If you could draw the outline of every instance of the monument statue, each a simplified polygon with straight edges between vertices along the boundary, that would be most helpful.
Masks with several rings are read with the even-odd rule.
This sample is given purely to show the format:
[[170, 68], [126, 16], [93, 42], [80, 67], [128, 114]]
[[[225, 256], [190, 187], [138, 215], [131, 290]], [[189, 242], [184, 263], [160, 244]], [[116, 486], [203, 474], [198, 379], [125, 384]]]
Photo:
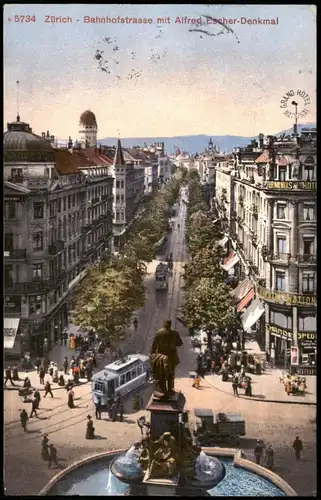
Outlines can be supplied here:
[[172, 330], [171, 325], [171, 320], [166, 320], [163, 327], [156, 332], [151, 351], [150, 359], [150, 363], [154, 380], [156, 381], [162, 396], [167, 396], [174, 393], [175, 368], [179, 363], [179, 358], [177, 352], [177, 347], [179, 347], [183, 344], [179, 334], [176, 330]]

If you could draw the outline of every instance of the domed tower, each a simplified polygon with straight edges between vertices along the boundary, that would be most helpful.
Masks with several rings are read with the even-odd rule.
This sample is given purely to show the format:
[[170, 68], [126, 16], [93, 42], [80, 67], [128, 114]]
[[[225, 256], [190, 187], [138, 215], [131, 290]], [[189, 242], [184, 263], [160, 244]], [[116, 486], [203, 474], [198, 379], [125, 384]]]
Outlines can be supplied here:
[[79, 128], [80, 142], [85, 144], [88, 147], [94, 148], [97, 147], [97, 136], [98, 128], [96, 118], [94, 113], [89, 110], [84, 111], [80, 117]]

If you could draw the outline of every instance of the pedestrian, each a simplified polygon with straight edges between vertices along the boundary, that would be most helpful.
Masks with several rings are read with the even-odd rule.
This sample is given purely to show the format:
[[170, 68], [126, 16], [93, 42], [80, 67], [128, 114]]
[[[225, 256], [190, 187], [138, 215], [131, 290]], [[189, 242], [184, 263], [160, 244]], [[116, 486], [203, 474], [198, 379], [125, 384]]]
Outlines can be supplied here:
[[11, 368], [12, 367], [8, 367], [5, 372], [5, 380], [4, 385], [6, 386], [8, 380], [10, 381], [12, 386], [16, 386], [15, 385], [12, 379]]
[[87, 417], [87, 425], [85, 438], [88, 439], [93, 439], [95, 438], [95, 434], [94, 433], [95, 429], [93, 425], [92, 417], [89, 414]]
[[62, 331], [60, 334], [60, 346], [64, 345], [63, 344], [64, 335]]
[[71, 409], [75, 407], [74, 404], [74, 392], [71, 388], [68, 393], [68, 405], [70, 409], [71, 407]]
[[64, 336], [64, 346], [67, 346], [68, 334], [66, 330], [65, 329]]
[[123, 422], [124, 409], [124, 405], [121, 403], [119, 408], [119, 412], [120, 422]]
[[49, 375], [53, 378], [54, 368], [54, 364], [52, 361], [50, 367], [48, 371]]
[[240, 336], [241, 342], [241, 346], [243, 352], [245, 349], [245, 335], [243, 331]]
[[112, 405], [111, 412], [112, 420], [114, 423], [117, 419], [117, 413], [118, 407], [117, 409], [117, 404], [115, 401]]
[[95, 353], [92, 358], [92, 364], [94, 368], [97, 368], [97, 363]]
[[49, 365], [50, 367], [50, 362], [47, 356], [46, 356], [43, 362], [43, 366], [45, 373], [48, 373]]
[[96, 419], [101, 419], [101, 409], [102, 403], [100, 395], [99, 397], [98, 395], [97, 400], [95, 403], [95, 415]]
[[48, 393], [49, 394], [50, 394], [53, 399], [53, 394], [51, 389], [51, 385], [48, 380], [45, 385], [45, 390], [44, 399]]
[[233, 379], [232, 385], [233, 391], [234, 396], [239, 396], [238, 391], [238, 380], [235, 376]]
[[246, 384], [245, 392], [245, 396], [252, 397], [252, 385], [250, 377], [247, 377]]
[[260, 465], [261, 463], [264, 447], [263, 443], [259, 440], [257, 440], [257, 442], [256, 446], [254, 450], [254, 455], [256, 463], [256, 464]]
[[136, 333], [137, 331], [138, 325], [138, 321], [136, 317], [135, 316], [133, 323], [135, 331]]
[[18, 381], [20, 380], [19, 376], [18, 369], [17, 365], [14, 365], [12, 373], [12, 380], [14, 381]]
[[38, 401], [35, 397], [32, 401], [32, 407], [31, 412], [29, 418], [32, 418], [33, 416], [34, 413], [36, 417], [38, 417], [37, 412]]
[[49, 447], [48, 468], [50, 468], [53, 462], [56, 465], [58, 465], [57, 460], [57, 451], [56, 447], [52, 444], [50, 444]]
[[20, 415], [20, 419], [21, 425], [25, 433], [27, 430], [27, 423], [29, 419], [28, 415], [25, 409], [22, 409]]
[[48, 442], [49, 444], [48, 434], [44, 434], [41, 444], [41, 456], [42, 460], [46, 461], [49, 460], [49, 451], [48, 449], [49, 447]]
[[271, 444], [268, 444], [266, 449], [265, 456], [265, 467], [272, 469], [274, 465], [274, 452]]
[[41, 365], [39, 372], [39, 376], [40, 384], [44, 385], [44, 383], [45, 371], [43, 367]]
[[41, 361], [39, 357], [38, 356], [35, 362], [36, 370], [37, 370], [37, 374], [39, 374], [40, 367], [41, 365]]
[[298, 435], [296, 437], [293, 443], [293, 447], [295, 451], [295, 455], [297, 460], [300, 460], [301, 456], [301, 453], [303, 449], [303, 445], [301, 440]]
[[212, 360], [211, 363], [211, 370], [213, 376], [215, 373], [215, 360]]
[[34, 393], [34, 398], [36, 399], [37, 403], [37, 408], [36, 408], [38, 411], [39, 407], [41, 398], [40, 393], [38, 389], [36, 389], [36, 391]]

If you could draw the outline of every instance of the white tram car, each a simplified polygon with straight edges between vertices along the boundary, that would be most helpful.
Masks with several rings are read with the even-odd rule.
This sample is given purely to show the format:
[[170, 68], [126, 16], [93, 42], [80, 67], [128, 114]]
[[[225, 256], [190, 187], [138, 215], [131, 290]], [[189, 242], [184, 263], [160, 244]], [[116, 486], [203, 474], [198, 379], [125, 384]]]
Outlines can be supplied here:
[[138, 354], [129, 355], [110, 364], [105, 366], [103, 370], [93, 375], [92, 380], [92, 393], [94, 402], [96, 402], [99, 395], [101, 398], [102, 406], [106, 406], [110, 399], [114, 400], [119, 396], [124, 396], [141, 386], [146, 382], [147, 373], [150, 366], [149, 361], [149, 356]]

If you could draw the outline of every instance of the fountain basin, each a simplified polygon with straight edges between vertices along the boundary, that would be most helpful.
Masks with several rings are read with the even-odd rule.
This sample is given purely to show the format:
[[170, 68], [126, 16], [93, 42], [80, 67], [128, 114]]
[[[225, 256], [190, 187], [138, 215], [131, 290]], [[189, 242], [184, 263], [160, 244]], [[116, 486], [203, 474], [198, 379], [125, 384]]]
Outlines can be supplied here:
[[[109, 466], [114, 458], [124, 454], [127, 450], [118, 450], [111, 452], [106, 452], [94, 455], [77, 462], [59, 473], [42, 489], [39, 495], [44, 496], [67, 496], [78, 495], [83, 496], [87, 495], [94, 496], [125, 496], [129, 486], [119, 481], [109, 470]], [[243, 459], [239, 450], [216, 448], [205, 448], [206, 455], [215, 456], [221, 460], [226, 470], [226, 475], [219, 485], [208, 491], [208, 496], [297, 496], [296, 492], [281, 478], [269, 470]]]

